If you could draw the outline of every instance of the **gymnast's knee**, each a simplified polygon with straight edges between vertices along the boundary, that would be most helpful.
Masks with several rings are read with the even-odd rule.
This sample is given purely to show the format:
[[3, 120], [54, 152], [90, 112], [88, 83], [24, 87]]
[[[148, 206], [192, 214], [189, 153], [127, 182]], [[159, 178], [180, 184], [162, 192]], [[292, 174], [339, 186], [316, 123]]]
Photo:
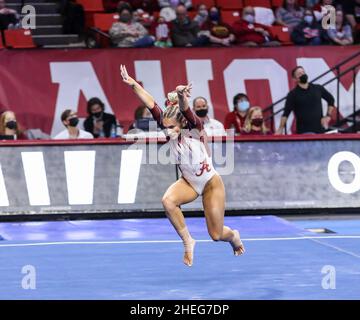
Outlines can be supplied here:
[[164, 195], [162, 199], [162, 202], [164, 209], [168, 212], [176, 208], [176, 204], [170, 196], [166, 195]]

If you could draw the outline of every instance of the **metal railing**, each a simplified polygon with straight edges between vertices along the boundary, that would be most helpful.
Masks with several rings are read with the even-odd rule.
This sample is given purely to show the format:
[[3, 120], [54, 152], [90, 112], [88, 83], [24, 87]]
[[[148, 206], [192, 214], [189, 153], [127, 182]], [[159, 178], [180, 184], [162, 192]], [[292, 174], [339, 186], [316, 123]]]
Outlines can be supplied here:
[[[355, 129], [357, 112], [356, 109], [356, 69], [360, 66], [360, 62], [355, 63], [355, 64], [343, 71], [340, 70], [341, 67], [353, 61], [360, 56], [360, 50], [352, 55], [310, 81], [310, 83], [314, 83], [327, 75], [331, 72], [336, 71], [336, 76], [322, 84], [323, 87], [336, 80], [337, 80], [337, 88], [336, 111], [337, 109], [336, 128], [344, 124], [349, 121], [348, 117], [340, 121], [340, 78], [349, 73], [349, 72], [353, 72], [353, 76], [352, 80], [353, 86], [353, 114], [351, 115], [353, 124]], [[273, 112], [273, 107], [286, 100], [287, 95], [281, 99], [273, 103], [262, 111], [267, 112], [271, 110], [272, 114], [264, 120], [273, 122], [274, 117], [278, 114], [284, 111], [285, 107]], [[287, 134], [287, 126], [285, 126], [285, 134]]]

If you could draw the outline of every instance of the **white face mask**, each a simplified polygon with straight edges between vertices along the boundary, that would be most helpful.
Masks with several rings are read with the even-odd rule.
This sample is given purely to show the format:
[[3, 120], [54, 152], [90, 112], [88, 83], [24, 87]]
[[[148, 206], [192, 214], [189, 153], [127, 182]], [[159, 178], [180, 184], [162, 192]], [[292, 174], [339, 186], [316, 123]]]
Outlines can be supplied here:
[[170, 137], [170, 139], [174, 140], [178, 138], [179, 134], [178, 132], [177, 132], [173, 129], [166, 129], [166, 135]]
[[249, 23], [254, 23], [255, 19], [255, 18], [254, 16], [250, 14], [247, 14], [244, 16], [244, 20], [248, 22]]

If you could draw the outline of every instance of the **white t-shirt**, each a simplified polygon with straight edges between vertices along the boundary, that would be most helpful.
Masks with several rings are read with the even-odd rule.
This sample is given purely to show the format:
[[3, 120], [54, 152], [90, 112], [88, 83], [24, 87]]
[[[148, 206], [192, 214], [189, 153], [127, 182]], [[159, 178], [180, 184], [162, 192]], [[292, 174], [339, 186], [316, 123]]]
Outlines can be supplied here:
[[[92, 139], [94, 138], [92, 134], [86, 131], [79, 129], [79, 134], [77, 138], [78, 139]], [[70, 139], [69, 135], [69, 131], [66, 129], [65, 129], [54, 137], [53, 139], [57, 139], [59, 140], [66, 139]]]
[[223, 124], [219, 121], [215, 119], [209, 118], [208, 118], [203, 122], [204, 128], [208, 136], [225, 136], [226, 134]]

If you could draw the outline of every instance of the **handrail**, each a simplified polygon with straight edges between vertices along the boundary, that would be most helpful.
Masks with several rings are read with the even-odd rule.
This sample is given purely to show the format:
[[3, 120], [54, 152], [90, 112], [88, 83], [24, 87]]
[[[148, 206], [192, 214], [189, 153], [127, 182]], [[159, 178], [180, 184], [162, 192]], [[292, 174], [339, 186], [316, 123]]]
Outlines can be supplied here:
[[[326, 75], [332, 71], [336, 70], [339, 71], [338, 69], [342, 66], [355, 58], [360, 55], [360, 49], [359, 51], [352, 55], [347, 58], [341, 62], [331, 68], [317, 77], [310, 81], [310, 83], [312, 83], [318, 80]], [[264, 109], [263, 111], [266, 112], [273, 108], [273, 107], [286, 99], [286, 96], [273, 103]]]
[[[337, 79], [337, 112], [337, 126], [339, 126], [341, 122], [339, 121], [340, 115], [339, 107], [340, 93], [340, 83], [339, 79], [346, 74], [353, 71], [354, 94], [353, 101], [353, 116], [352, 114], [354, 126], [356, 121], [356, 93], [355, 89], [356, 87], [355, 80], [356, 75], [355, 70], [360, 66], [360, 62], [348, 68], [344, 71], [340, 72], [340, 67], [346, 64], [352, 60], [360, 55], [360, 50], [328, 70], [310, 81], [310, 84], [320, 79], [332, 71], [336, 70], [337, 75], [333, 78], [329, 80], [322, 84], [323, 87], [327, 85]], [[287, 95], [264, 109], [264, 112], [268, 111], [281, 102], [285, 100]], [[265, 119], [265, 121], [268, 121], [274, 118], [274, 117], [285, 109], [284, 107], [272, 113], [270, 116]], [[286, 133], [286, 126], [285, 131]]]

